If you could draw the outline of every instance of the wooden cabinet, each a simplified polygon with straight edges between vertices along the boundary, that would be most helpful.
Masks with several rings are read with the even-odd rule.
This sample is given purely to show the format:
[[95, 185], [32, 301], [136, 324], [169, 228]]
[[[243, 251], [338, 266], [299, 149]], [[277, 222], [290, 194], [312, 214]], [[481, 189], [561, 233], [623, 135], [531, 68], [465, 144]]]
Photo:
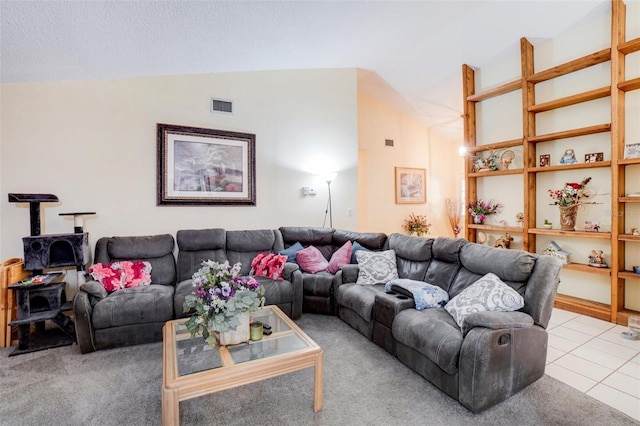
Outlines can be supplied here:
[[[520, 40], [521, 73], [520, 78], [477, 93], [475, 69], [463, 64], [464, 129], [465, 143], [468, 153], [465, 176], [467, 204], [478, 200], [480, 181], [495, 176], [513, 175], [509, 185], [521, 185], [525, 194], [521, 208], [524, 215], [523, 227], [472, 224], [468, 213], [465, 220], [466, 238], [476, 242], [479, 231], [521, 233], [523, 250], [541, 252], [541, 244], [537, 240], [551, 237], [576, 241], [580, 240], [606, 247], [610, 254], [609, 268], [595, 268], [579, 262], [565, 265], [563, 269], [585, 275], [585, 279], [601, 279], [610, 284], [610, 303], [604, 303], [580, 297], [558, 294], [555, 306], [621, 324], [626, 324], [630, 315], [640, 315], [640, 312], [627, 308], [626, 290], [629, 285], [640, 286], [640, 275], [632, 271], [632, 260], [625, 256], [625, 250], [629, 244], [640, 244], [640, 236], [630, 234], [630, 212], [640, 212], [640, 197], [627, 197], [626, 173], [629, 168], [640, 168], [640, 159], [624, 158], [625, 132], [625, 94], [640, 89], [640, 75], [633, 75], [625, 69], [626, 56], [640, 50], [640, 38], [626, 40], [626, 6], [622, 0], [613, 0], [611, 6], [611, 36], [610, 47], [571, 60], [556, 66], [536, 72], [534, 68], [534, 47], [526, 38]], [[565, 231], [541, 228], [540, 212], [549, 202], [541, 196], [543, 188], [538, 188], [543, 177], [552, 176], [557, 173], [572, 176], [578, 182], [589, 172], [611, 181], [599, 184], [610, 186], [610, 221], [603, 232]], [[522, 109], [522, 137], [503, 141], [477, 143], [478, 126], [477, 109], [482, 102], [514, 92], [520, 93]], [[600, 64], [610, 64], [610, 84], [585, 90], [542, 102], [536, 102], [537, 86], [542, 83], [574, 78], [582, 71]], [[539, 132], [539, 114], [560, 111], [579, 114], [575, 109], [592, 102], [609, 98], [611, 109], [610, 122], [594, 122], [559, 131]], [[570, 164], [540, 165], [541, 144], [546, 147], [562, 143], [579, 143], [591, 134], [601, 138], [605, 158], [601, 161]], [[486, 151], [507, 149], [518, 146], [522, 153], [522, 169], [474, 172], [472, 156]]]

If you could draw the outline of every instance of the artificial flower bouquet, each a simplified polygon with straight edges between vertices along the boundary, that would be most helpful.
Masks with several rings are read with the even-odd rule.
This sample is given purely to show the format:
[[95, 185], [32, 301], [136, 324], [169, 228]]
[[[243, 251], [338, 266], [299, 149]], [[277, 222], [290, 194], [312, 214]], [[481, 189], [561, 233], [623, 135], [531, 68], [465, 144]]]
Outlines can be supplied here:
[[194, 292], [186, 296], [183, 308], [185, 313], [195, 308], [195, 313], [185, 323], [193, 338], [199, 331], [208, 344], [213, 345], [215, 341], [215, 337], [211, 335], [210, 331], [223, 332], [233, 330], [240, 324], [237, 315], [244, 312], [253, 312], [264, 305], [264, 288], [252, 277], [238, 277], [242, 264], [236, 263], [232, 268], [227, 260], [221, 264], [211, 260], [203, 261], [202, 266], [193, 276]]

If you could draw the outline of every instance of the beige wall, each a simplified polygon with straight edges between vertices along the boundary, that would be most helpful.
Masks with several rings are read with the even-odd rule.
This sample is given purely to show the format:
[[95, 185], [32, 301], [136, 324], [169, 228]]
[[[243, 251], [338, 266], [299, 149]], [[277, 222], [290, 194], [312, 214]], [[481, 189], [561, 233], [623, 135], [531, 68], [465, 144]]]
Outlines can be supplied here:
[[[406, 217], [413, 213], [426, 215], [432, 225], [429, 236], [453, 236], [447, 217], [445, 207], [445, 198], [454, 194], [459, 194], [463, 162], [457, 155], [457, 144], [442, 137], [435, 132], [428, 129], [410, 117], [394, 109], [363, 91], [358, 91], [359, 186], [360, 190], [359, 207], [360, 231], [376, 231], [388, 233], [399, 232], [404, 233], [402, 225]], [[395, 204], [395, 167], [423, 168], [427, 170], [427, 204]], [[385, 139], [393, 139], [394, 147], [385, 146]]]
[[[332, 187], [334, 228], [357, 229], [357, 86], [355, 69], [321, 70], [257, 72], [138, 78], [121, 80], [11, 84], [1, 85], [0, 182], [2, 193], [0, 205], [0, 259], [23, 256], [21, 238], [29, 234], [29, 205], [7, 203], [7, 193], [52, 193], [59, 197], [60, 203], [42, 204], [42, 234], [73, 232], [73, 220], [58, 216], [60, 212], [96, 211], [97, 215], [84, 219], [93, 244], [101, 236], [175, 233], [178, 229], [217, 227], [232, 229], [270, 228], [285, 225], [322, 226], [327, 199], [327, 185], [316, 174], [335, 170], [338, 175]], [[251, 133], [256, 133], [257, 207], [156, 207], [156, 122]], [[217, 97], [235, 101], [235, 114], [225, 115], [209, 112], [209, 97]], [[304, 185], [318, 188], [318, 196], [304, 197], [300, 190]], [[349, 208], [353, 210], [352, 216], [346, 215]]]

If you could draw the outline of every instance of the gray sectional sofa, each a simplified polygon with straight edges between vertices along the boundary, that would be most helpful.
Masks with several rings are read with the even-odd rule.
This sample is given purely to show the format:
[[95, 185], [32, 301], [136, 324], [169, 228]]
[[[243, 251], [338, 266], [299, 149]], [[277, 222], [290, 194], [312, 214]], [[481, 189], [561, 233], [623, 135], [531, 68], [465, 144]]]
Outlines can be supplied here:
[[183, 230], [177, 233], [177, 268], [173, 257], [174, 241], [171, 235], [144, 237], [116, 237], [100, 239], [96, 245], [95, 263], [127, 259], [147, 260], [153, 265], [151, 286], [120, 290], [107, 295], [101, 285], [93, 281], [83, 284], [73, 302], [78, 342], [82, 353], [113, 346], [161, 340], [161, 330], [165, 321], [185, 315], [182, 311], [183, 297], [192, 291], [191, 276], [205, 259], [243, 263], [242, 273], [248, 274], [251, 261], [260, 252], [276, 253], [299, 243], [304, 247], [314, 245], [327, 260], [347, 241], [357, 242], [366, 250], [394, 255], [398, 278], [433, 284], [445, 291], [449, 298], [454, 298], [488, 273], [493, 273], [524, 301], [521, 308], [511, 312], [475, 312], [468, 315], [460, 325], [443, 306], [417, 310], [412, 292], [400, 286], [385, 289], [385, 282], [364, 285], [359, 283], [360, 267], [356, 262], [344, 265], [334, 274], [323, 272], [312, 274], [302, 271], [296, 263], [286, 263], [283, 282], [259, 278], [265, 287], [267, 304], [276, 304], [294, 319], [307, 312], [337, 315], [356, 330], [394, 355], [401, 361], [473, 412], [479, 412], [500, 402], [542, 377], [545, 368], [548, 336], [546, 331], [553, 307], [561, 264], [555, 258], [520, 251], [491, 248], [461, 239], [413, 237], [399, 234], [361, 233], [337, 230], [330, 228], [282, 227], [276, 230], [228, 231], [223, 229]]

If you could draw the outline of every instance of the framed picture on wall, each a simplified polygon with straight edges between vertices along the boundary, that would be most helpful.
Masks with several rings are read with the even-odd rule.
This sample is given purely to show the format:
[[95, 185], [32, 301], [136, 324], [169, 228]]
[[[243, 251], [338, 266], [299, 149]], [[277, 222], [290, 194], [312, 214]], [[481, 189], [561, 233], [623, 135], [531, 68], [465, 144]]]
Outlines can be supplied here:
[[395, 167], [396, 199], [396, 204], [422, 204], [426, 203], [426, 169], [416, 168]]
[[254, 134], [163, 124], [157, 123], [157, 205], [256, 205], [255, 162], [255, 138]]

